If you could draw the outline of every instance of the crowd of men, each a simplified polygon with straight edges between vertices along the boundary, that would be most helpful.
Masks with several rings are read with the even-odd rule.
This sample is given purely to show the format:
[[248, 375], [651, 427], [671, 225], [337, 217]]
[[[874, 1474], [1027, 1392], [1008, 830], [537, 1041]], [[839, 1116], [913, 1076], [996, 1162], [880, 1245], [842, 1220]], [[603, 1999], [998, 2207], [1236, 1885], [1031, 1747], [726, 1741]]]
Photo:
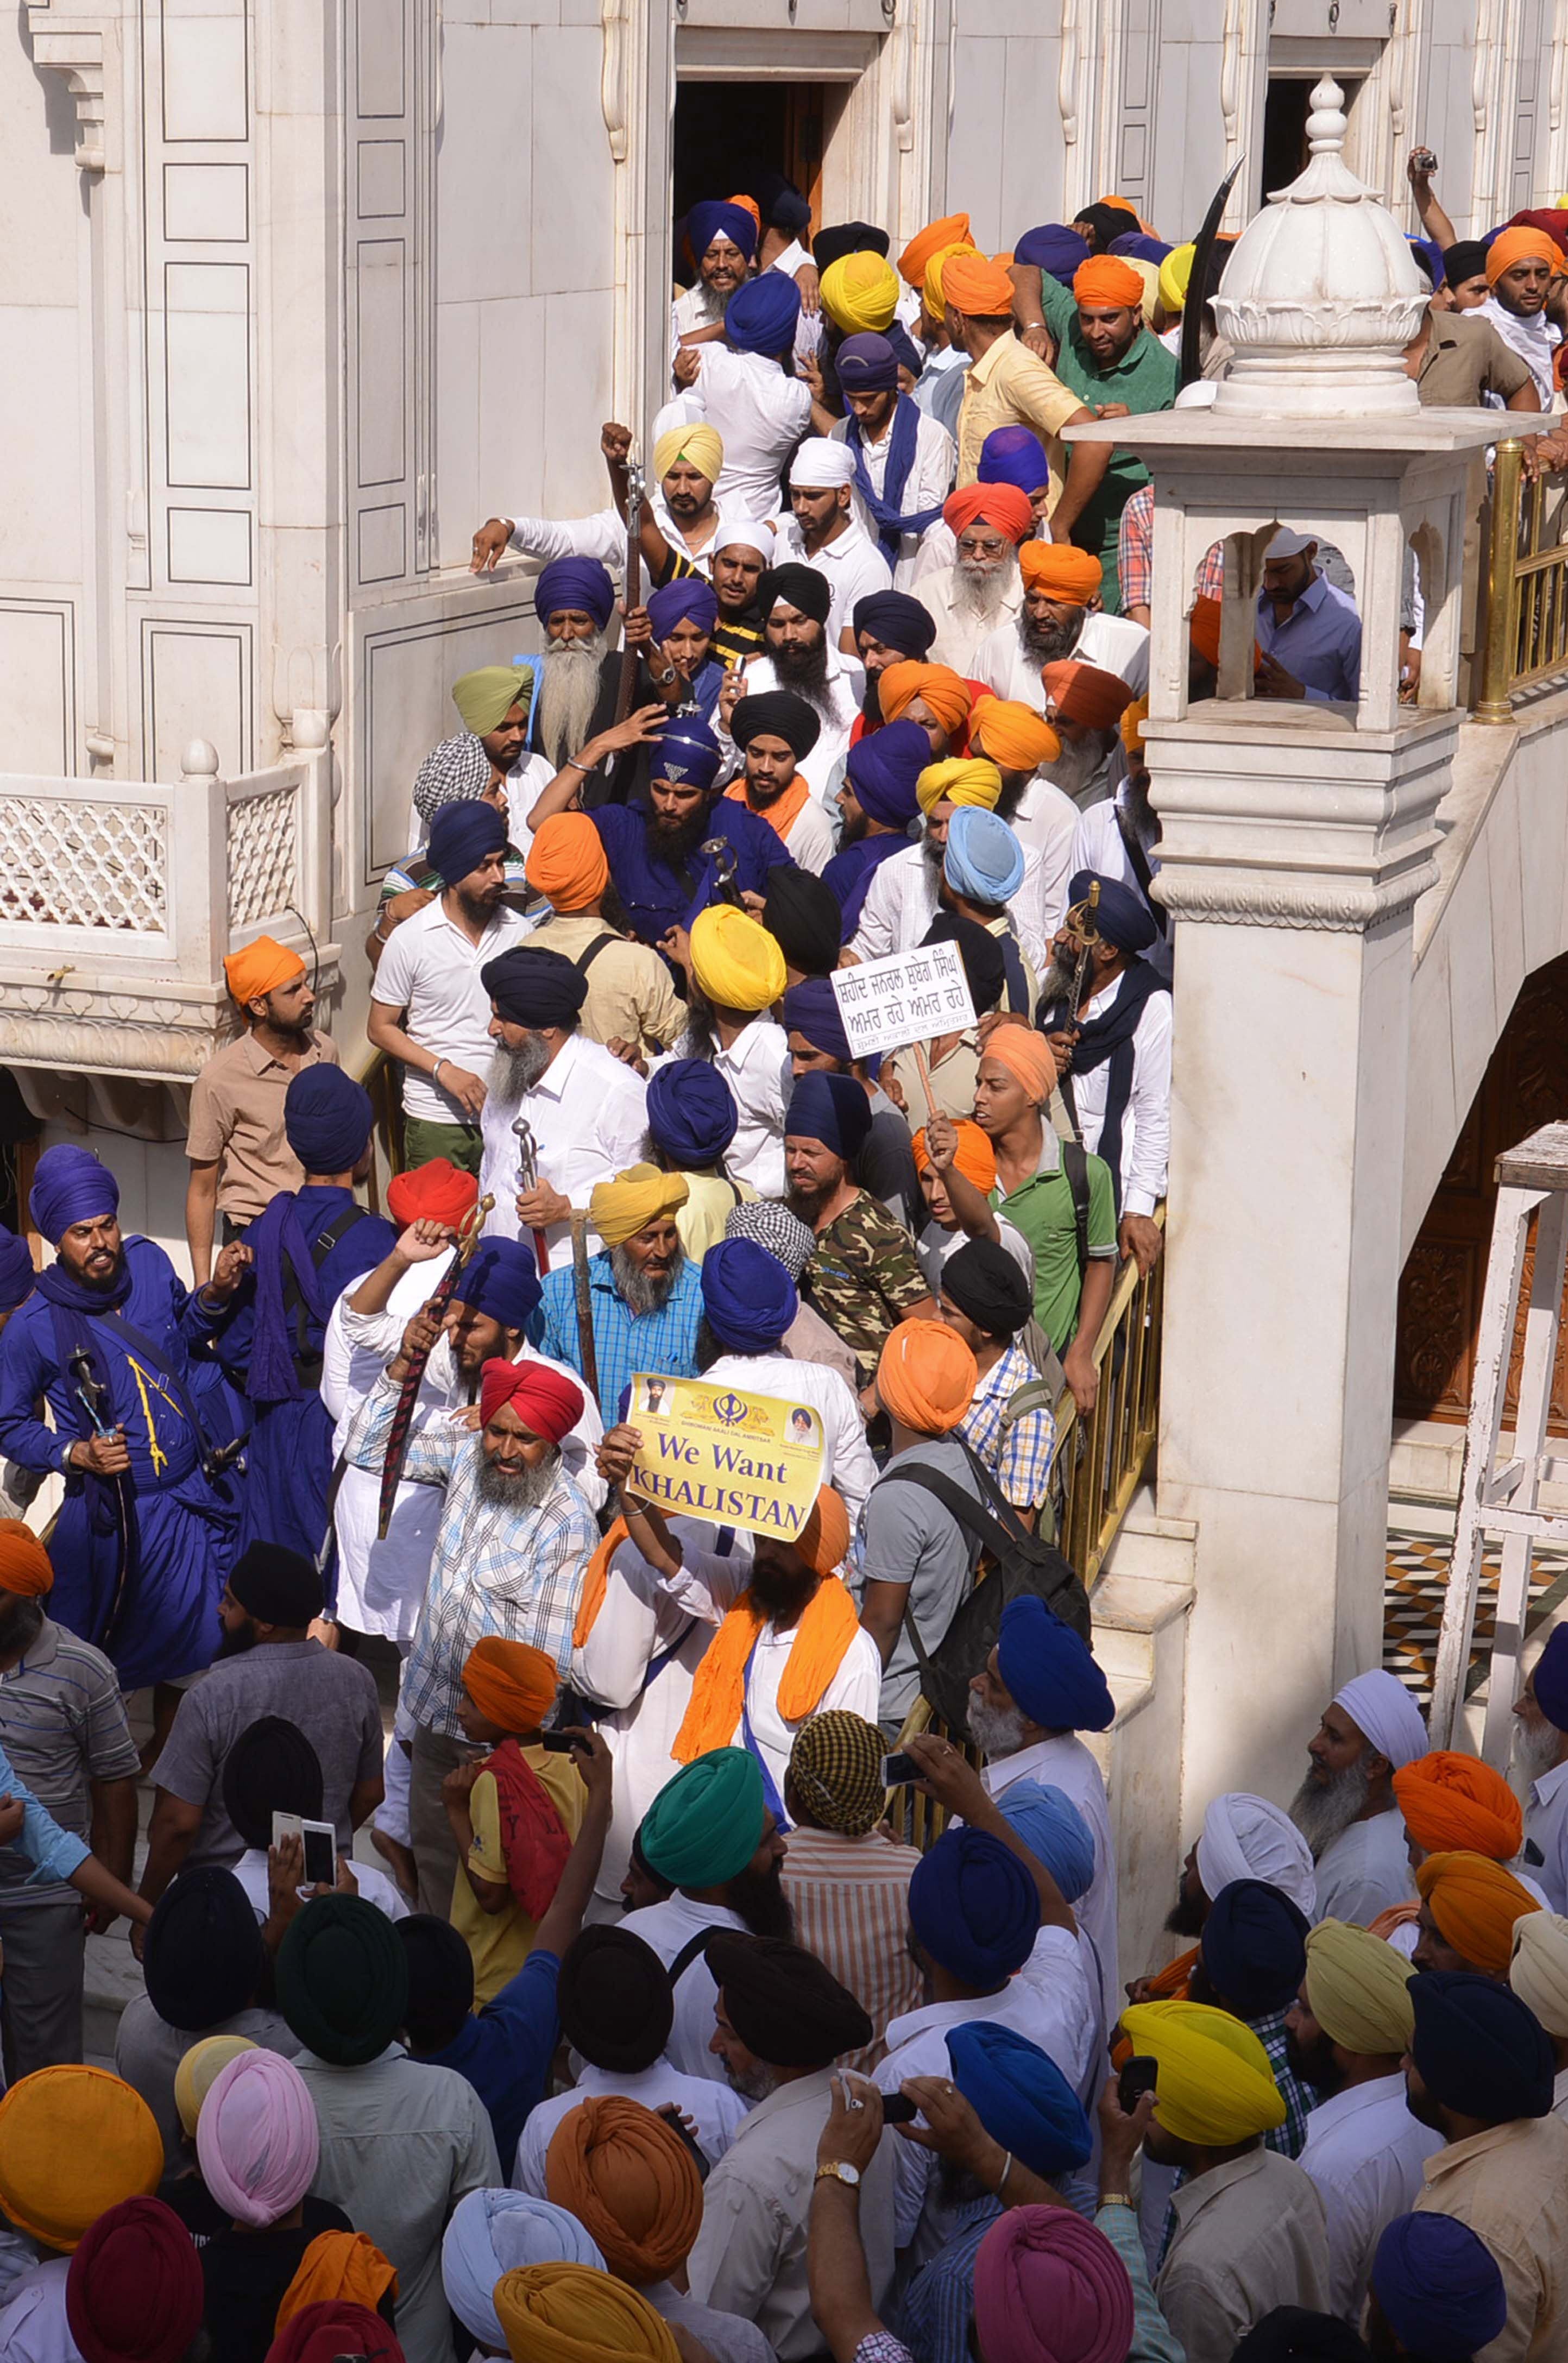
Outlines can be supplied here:
[[[299, 953], [264, 936], [226, 961], [237, 1030], [195, 1086], [188, 1135], [190, 1287], [158, 1243], [122, 1230], [110, 1166], [64, 1140], [36, 1159], [26, 1237], [0, 1235], [0, 1481], [17, 1510], [60, 1481], [52, 1523], [0, 1520], [0, 2363], [659, 2358], [659, 2363], [1272, 2363], [1284, 2357], [1547, 2363], [1568, 2347], [1568, 1630], [1553, 1633], [1518, 1703], [1514, 1779], [1429, 1742], [1410, 1692], [1373, 1668], [1325, 1704], [1296, 1797], [1210, 1800], [1167, 1920], [1175, 1958], [1119, 1958], [1115, 1799], [1086, 1741], [1116, 1720], [1081, 1587], [1053, 1548], [1058, 1409], [1094, 1413], [1118, 1274], [1150, 1274], [1162, 1248], [1173, 973], [1140, 724], [1147, 679], [1151, 488], [1129, 452], [1061, 440], [1071, 424], [1195, 399], [1229, 365], [1210, 303], [1224, 254], [1168, 246], [1114, 195], [988, 258], [956, 214], [903, 246], [865, 223], [824, 227], [781, 181], [691, 208], [639, 551], [649, 595], [626, 597], [628, 432], [603, 429], [612, 502], [589, 519], [492, 518], [474, 537], [474, 567], [528, 553], [546, 647], [454, 682], [459, 729], [417, 766], [409, 837], [371, 933], [371, 1040], [401, 1075], [399, 1170], [376, 1198], [372, 1099], [343, 1069]], [[1424, 401], [1555, 406], [1565, 216], [1527, 216], [1470, 248], [1413, 166], [1432, 305], [1407, 361]], [[688, 1381], [735, 1417], [768, 1405], [820, 1457], [800, 1511], [730, 1525], [655, 1498], [646, 1431], [680, 1414]], [[1280, 524], [1257, 606], [1257, 693], [1353, 701], [1361, 626], [1344, 565], [1305, 519]], [[840, 994], [866, 961], [952, 947], [969, 1003], [950, 1029], [857, 1058]], [[83, 1943], [124, 1915], [144, 1982], [119, 2019], [114, 2073], [83, 2062]], [[1192, 685], [1213, 689], [1224, 574], [1212, 552], [1192, 590]], [[373, 1666], [399, 1668], [390, 1741]], [[139, 1782], [153, 1798], [137, 1880]]]

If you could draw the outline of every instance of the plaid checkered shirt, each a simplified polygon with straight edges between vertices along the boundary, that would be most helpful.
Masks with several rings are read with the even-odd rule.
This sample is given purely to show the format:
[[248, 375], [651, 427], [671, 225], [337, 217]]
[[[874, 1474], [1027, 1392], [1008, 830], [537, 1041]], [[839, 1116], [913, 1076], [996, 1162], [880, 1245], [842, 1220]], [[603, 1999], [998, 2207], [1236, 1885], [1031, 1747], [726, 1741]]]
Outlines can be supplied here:
[[1049, 1406], [1027, 1413], [1004, 1431], [1003, 1417], [1008, 1401], [1018, 1389], [1038, 1380], [1039, 1372], [1019, 1348], [1010, 1344], [992, 1369], [983, 1376], [959, 1431], [995, 1479], [1006, 1500], [1018, 1509], [1035, 1509], [1046, 1501], [1056, 1443], [1054, 1415]]

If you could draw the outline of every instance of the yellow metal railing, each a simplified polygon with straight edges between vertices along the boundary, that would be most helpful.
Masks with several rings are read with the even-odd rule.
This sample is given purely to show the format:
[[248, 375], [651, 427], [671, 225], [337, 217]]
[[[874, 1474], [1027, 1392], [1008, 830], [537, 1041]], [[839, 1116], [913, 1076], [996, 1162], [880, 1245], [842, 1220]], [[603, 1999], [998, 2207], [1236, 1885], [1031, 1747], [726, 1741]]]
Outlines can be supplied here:
[[1479, 722], [1511, 720], [1515, 694], [1568, 671], [1568, 508], [1562, 474], [1540, 473], [1527, 479], [1524, 445], [1517, 438], [1497, 445], [1493, 473], [1491, 523], [1486, 564], [1485, 626], [1474, 715]]
[[404, 1126], [400, 1066], [379, 1048], [372, 1054], [358, 1079], [371, 1097], [374, 1111], [374, 1133], [382, 1156], [373, 1166], [368, 1193], [375, 1209], [380, 1212], [383, 1199], [382, 1162], [388, 1179], [404, 1170]]

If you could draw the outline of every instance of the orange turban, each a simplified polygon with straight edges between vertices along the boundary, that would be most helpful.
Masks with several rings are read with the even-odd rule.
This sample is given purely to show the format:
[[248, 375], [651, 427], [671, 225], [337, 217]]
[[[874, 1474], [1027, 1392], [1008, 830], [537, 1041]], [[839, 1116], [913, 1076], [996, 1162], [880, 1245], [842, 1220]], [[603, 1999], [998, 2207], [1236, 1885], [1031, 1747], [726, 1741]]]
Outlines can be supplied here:
[[897, 721], [914, 699], [918, 696], [951, 738], [961, 731], [969, 715], [972, 695], [963, 680], [951, 667], [905, 660], [885, 668], [878, 677], [879, 700], [884, 722]]
[[1220, 600], [1201, 594], [1195, 598], [1189, 619], [1189, 640], [1194, 650], [1209, 664], [1218, 666], [1219, 659], [1222, 608]]
[[1026, 591], [1071, 605], [1083, 605], [1100, 594], [1102, 583], [1101, 561], [1097, 557], [1071, 544], [1036, 539], [1020, 548], [1020, 571]]
[[975, 483], [951, 494], [943, 507], [943, 519], [956, 537], [979, 519], [990, 523], [1017, 545], [1025, 541], [1034, 532], [1035, 514], [1029, 495], [1013, 484]]
[[1529, 259], [1545, 260], [1557, 273], [1565, 268], [1563, 250], [1545, 233], [1538, 228], [1510, 227], [1501, 231], [1487, 250], [1485, 267], [1488, 287], [1495, 287], [1501, 274], [1515, 264]]
[[1142, 759], [1144, 751], [1144, 726], [1149, 716], [1149, 699], [1145, 696], [1135, 701], [1125, 709], [1118, 725], [1124, 747], [1129, 758]]
[[921, 287], [929, 262], [940, 250], [953, 248], [973, 250], [973, 244], [968, 214], [963, 213], [938, 220], [926, 226], [907, 244], [898, 259], [898, 272], [911, 287]]
[[822, 1486], [810, 1516], [792, 1545], [820, 1577], [832, 1576], [841, 1565], [850, 1547], [851, 1535], [847, 1509], [840, 1494], [830, 1486]]
[[5, 1517], [0, 1520], [0, 1591], [22, 1597], [39, 1597], [51, 1590], [55, 1579], [50, 1560], [39, 1537], [24, 1521]]
[[951, 256], [944, 265], [942, 279], [945, 302], [964, 316], [998, 318], [1011, 316], [1014, 290], [1008, 272], [979, 254], [967, 252]]
[[555, 1659], [536, 1647], [491, 1636], [479, 1640], [469, 1653], [462, 1669], [462, 1683], [481, 1714], [508, 1734], [537, 1730], [556, 1698], [559, 1678]]
[[224, 960], [226, 977], [232, 998], [242, 1006], [294, 981], [305, 972], [306, 962], [297, 952], [288, 949], [265, 934]]
[[1096, 729], [1116, 729], [1125, 708], [1134, 701], [1131, 688], [1119, 677], [1079, 660], [1068, 659], [1051, 663], [1041, 668], [1041, 682], [1057, 715], [1065, 719]]
[[382, 2251], [363, 2234], [329, 2231], [320, 2234], [308, 2244], [296, 2271], [278, 2304], [274, 2325], [281, 2332], [292, 2316], [309, 2304], [350, 2302], [374, 2314], [389, 2289], [395, 2299], [398, 2288], [398, 2273]]
[[589, 815], [579, 813], [560, 813], [545, 820], [534, 836], [527, 857], [525, 872], [528, 884], [549, 900], [558, 913], [577, 913], [597, 902], [609, 882], [608, 866], [599, 834]]
[[976, 698], [971, 719], [972, 748], [978, 735], [983, 743], [980, 750], [1004, 771], [1031, 771], [1061, 753], [1059, 734], [1033, 708], [1017, 701], [1004, 701], [988, 694]]
[[762, 227], [760, 207], [754, 199], [745, 194], [734, 194], [723, 202], [738, 206], [749, 214], [756, 225], [760, 240]]
[[[954, 1162], [959, 1172], [977, 1189], [987, 1196], [995, 1184], [996, 1173], [995, 1156], [989, 1138], [971, 1118], [955, 1120], [958, 1146]], [[926, 1146], [926, 1132], [923, 1127], [913, 1136], [912, 1149], [917, 1171], [923, 1174], [930, 1161]]]
[[1506, 1980], [1511, 1957], [1513, 1925], [1519, 1917], [1540, 1910], [1540, 1903], [1500, 1863], [1469, 1850], [1429, 1854], [1415, 1873], [1418, 1889], [1445, 1942], [1483, 1974]]
[[1031, 1098], [1043, 1106], [1049, 1099], [1056, 1080], [1056, 1064], [1052, 1051], [1043, 1037], [1030, 1026], [1004, 1022], [994, 1027], [980, 1051], [981, 1059], [989, 1059], [1004, 1066]]
[[884, 1344], [876, 1372], [876, 1391], [890, 1416], [916, 1434], [942, 1435], [956, 1427], [969, 1410], [979, 1380], [974, 1356], [955, 1331], [938, 1320], [906, 1318], [893, 1328]]
[[392, 1178], [387, 1186], [387, 1210], [393, 1221], [403, 1228], [420, 1219], [439, 1222], [458, 1230], [478, 1204], [478, 1177], [452, 1166], [448, 1159], [438, 1158]]
[[1454, 1751], [1434, 1751], [1397, 1769], [1393, 1778], [1395, 1795], [1410, 1836], [1429, 1853], [1462, 1849], [1505, 1864], [1517, 1855], [1523, 1842], [1522, 1809], [1505, 1779], [1478, 1758]]
[[1073, 281], [1073, 293], [1078, 304], [1103, 306], [1119, 306], [1140, 311], [1144, 291], [1144, 279], [1124, 259], [1107, 255], [1091, 257], [1077, 269]]
[[688, 2255], [702, 2223], [703, 2186], [695, 2158], [673, 2127], [640, 2103], [611, 2094], [589, 2098], [562, 2117], [550, 2141], [546, 2159], [547, 2195], [575, 2216], [600, 2248], [609, 2270], [634, 2286], [664, 2280]]

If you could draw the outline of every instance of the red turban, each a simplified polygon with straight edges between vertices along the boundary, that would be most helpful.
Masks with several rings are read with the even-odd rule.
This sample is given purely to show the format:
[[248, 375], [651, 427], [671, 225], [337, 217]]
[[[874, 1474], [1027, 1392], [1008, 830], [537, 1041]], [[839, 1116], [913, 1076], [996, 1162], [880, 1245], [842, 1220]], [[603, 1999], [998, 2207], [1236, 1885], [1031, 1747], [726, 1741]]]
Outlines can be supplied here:
[[180, 2363], [201, 2324], [205, 2309], [205, 2287], [198, 2256], [186, 2227], [166, 2204], [151, 2197], [133, 2197], [106, 2211], [88, 2227], [74, 2250], [66, 2281], [65, 2312], [72, 2340], [85, 2363]]
[[37, 1534], [20, 1519], [0, 1518], [0, 1591], [22, 1597], [38, 1597], [50, 1592], [55, 1576], [49, 1556]]
[[470, 1651], [462, 1668], [462, 1682], [483, 1715], [509, 1734], [537, 1730], [557, 1696], [559, 1679], [555, 1659], [536, 1647], [491, 1636], [480, 1639]]
[[544, 1362], [528, 1357], [516, 1363], [498, 1358], [486, 1361], [482, 1370], [480, 1400], [483, 1424], [488, 1426], [502, 1407], [510, 1403], [526, 1427], [537, 1437], [556, 1446], [584, 1415], [584, 1397], [577, 1383]]
[[1100, 559], [1069, 543], [1033, 540], [1020, 549], [1020, 571], [1026, 590], [1069, 605], [1083, 605], [1100, 594], [1103, 580]]
[[1121, 678], [1080, 660], [1069, 659], [1050, 663], [1041, 668], [1041, 682], [1057, 716], [1092, 728], [1116, 729], [1126, 707], [1133, 702], [1133, 692]]
[[956, 537], [979, 519], [993, 525], [1017, 545], [1026, 540], [1033, 533], [1035, 521], [1032, 505], [1028, 495], [1013, 484], [975, 483], [951, 494], [944, 505], [942, 517]]
[[292, 2315], [267, 2350], [266, 2363], [335, 2363], [335, 2358], [347, 2355], [365, 2357], [367, 2363], [404, 2363], [404, 2349], [395, 2335], [378, 2314], [357, 2303], [329, 2301], [307, 2305]]
[[390, 1217], [401, 1229], [420, 1219], [432, 1220], [460, 1230], [478, 1203], [478, 1178], [453, 1166], [446, 1158], [438, 1158], [393, 1178], [387, 1187], [387, 1207]]
[[1479, 1759], [1460, 1752], [1435, 1751], [1398, 1769], [1394, 1774], [1394, 1793], [1410, 1836], [1426, 1852], [1468, 1851], [1507, 1864], [1518, 1854], [1523, 1839], [1521, 1806], [1504, 1778]]
[[1073, 282], [1073, 294], [1079, 304], [1101, 306], [1119, 306], [1140, 312], [1145, 284], [1140, 273], [1122, 259], [1106, 255], [1092, 257], [1077, 268]]

